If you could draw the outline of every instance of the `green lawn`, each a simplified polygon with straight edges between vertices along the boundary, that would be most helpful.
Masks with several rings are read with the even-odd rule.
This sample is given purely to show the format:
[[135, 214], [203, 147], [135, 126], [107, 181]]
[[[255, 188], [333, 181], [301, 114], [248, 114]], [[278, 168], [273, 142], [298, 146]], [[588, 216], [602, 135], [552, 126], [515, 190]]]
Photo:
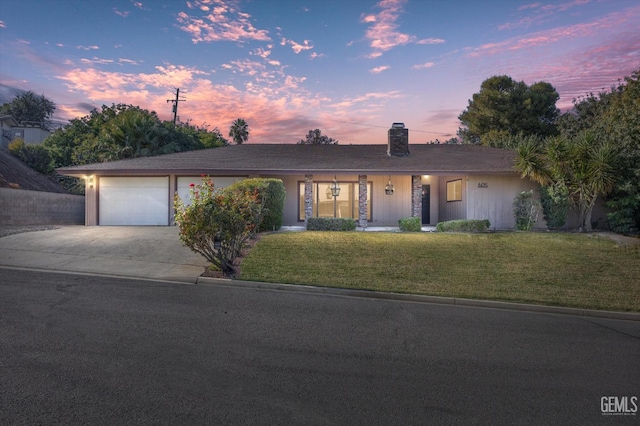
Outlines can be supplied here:
[[620, 246], [609, 240], [588, 235], [555, 233], [503, 233], [469, 234], [356, 232], [308, 232], [276, 233], [263, 236], [243, 262], [241, 280], [304, 284], [334, 287], [530, 303], [618, 311], [640, 311], [640, 246]]

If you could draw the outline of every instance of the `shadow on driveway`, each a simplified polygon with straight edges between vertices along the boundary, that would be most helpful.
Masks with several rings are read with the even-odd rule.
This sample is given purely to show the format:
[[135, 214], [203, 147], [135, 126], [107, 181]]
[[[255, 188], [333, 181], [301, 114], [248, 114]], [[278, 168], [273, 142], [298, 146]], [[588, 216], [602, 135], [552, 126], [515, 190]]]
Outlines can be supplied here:
[[54, 229], [46, 229], [3, 236], [0, 240], [0, 265], [17, 267], [88, 273], [178, 281], [195, 283], [207, 264], [206, 259], [180, 244], [178, 227], [168, 226], [102, 226], [98, 227], [74, 226], [61, 226]]

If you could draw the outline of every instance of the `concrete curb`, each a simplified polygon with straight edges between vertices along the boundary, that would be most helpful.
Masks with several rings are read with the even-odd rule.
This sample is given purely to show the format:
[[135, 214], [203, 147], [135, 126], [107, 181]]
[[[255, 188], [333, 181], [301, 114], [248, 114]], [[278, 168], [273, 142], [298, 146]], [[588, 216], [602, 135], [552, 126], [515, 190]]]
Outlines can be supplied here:
[[102, 273], [74, 271], [20, 266], [0, 265], [0, 268], [64, 274], [105, 277], [131, 280], [152, 281], [188, 285], [214, 285], [232, 287], [294, 292], [336, 296], [410, 302], [430, 304], [437, 304], [521, 311], [535, 313], [544, 313], [619, 320], [640, 321], [640, 313], [591, 310], [587, 309], [505, 302], [436, 296], [383, 292], [375, 291], [288, 284], [248, 281], [217, 278], [202, 277], [175, 279], [127, 276]]
[[461, 306], [522, 311], [536, 313], [544, 313], [619, 320], [640, 321], [640, 313], [605, 311], [575, 308], [495, 301], [423, 295], [381, 292], [377, 291], [360, 290], [302, 285], [246, 281], [218, 278], [198, 277], [195, 284], [215, 285], [281, 291], [298, 292], [303, 293], [375, 299], [410, 302]]

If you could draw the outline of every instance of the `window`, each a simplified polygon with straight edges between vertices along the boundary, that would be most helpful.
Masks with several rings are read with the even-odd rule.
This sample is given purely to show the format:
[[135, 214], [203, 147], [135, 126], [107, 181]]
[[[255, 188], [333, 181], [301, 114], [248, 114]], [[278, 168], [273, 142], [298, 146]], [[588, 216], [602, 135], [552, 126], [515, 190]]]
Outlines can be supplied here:
[[446, 202], [458, 201], [462, 201], [462, 179], [452, 181], [448, 181], [446, 185]]
[[[359, 219], [359, 184], [356, 182], [338, 182], [341, 189], [339, 197], [333, 197], [330, 189], [332, 182], [314, 182], [312, 186], [313, 194], [313, 206], [312, 217], [325, 217], [348, 218]], [[305, 221], [305, 202], [304, 198], [305, 186], [305, 182], [299, 182], [299, 221]], [[367, 184], [367, 220], [371, 220], [371, 203], [372, 185], [369, 181]]]

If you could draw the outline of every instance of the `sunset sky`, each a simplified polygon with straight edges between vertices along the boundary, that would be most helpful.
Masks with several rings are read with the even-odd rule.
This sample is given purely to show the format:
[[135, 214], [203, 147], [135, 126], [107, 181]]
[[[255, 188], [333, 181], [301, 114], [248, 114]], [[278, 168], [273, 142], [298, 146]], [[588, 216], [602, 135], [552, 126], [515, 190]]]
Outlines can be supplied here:
[[529, 84], [542, 80], [551, 83], [561, 95], [558, 106], [565, 109], [576, 96], [607, 89], [640, 66], [640, 2], [636, 0], [568, 0], [564, 1], [470, 0], [175, 0], [64, 0], [0, 0], [0, 93], [6, 102], [20, 89], [43, 94], [58, 105], [54, 118], [63, 120], [86, 115], [92, 108], [123, 102], [156, 111], [161, 119], [172, 119], [170, 100], [180, 88], [179, 120], [219, 128], [226, 138], [232, 121], [241, 117], [249, 123], [250, 143], [294, 143], [316, 128], [343, 144], [386, 143], [386, 131], [393, 122], [404, 122], [409, 129], [412, 144], [454, 137], [460, 124], [457, 118], [485, 78], [505, 74]]

